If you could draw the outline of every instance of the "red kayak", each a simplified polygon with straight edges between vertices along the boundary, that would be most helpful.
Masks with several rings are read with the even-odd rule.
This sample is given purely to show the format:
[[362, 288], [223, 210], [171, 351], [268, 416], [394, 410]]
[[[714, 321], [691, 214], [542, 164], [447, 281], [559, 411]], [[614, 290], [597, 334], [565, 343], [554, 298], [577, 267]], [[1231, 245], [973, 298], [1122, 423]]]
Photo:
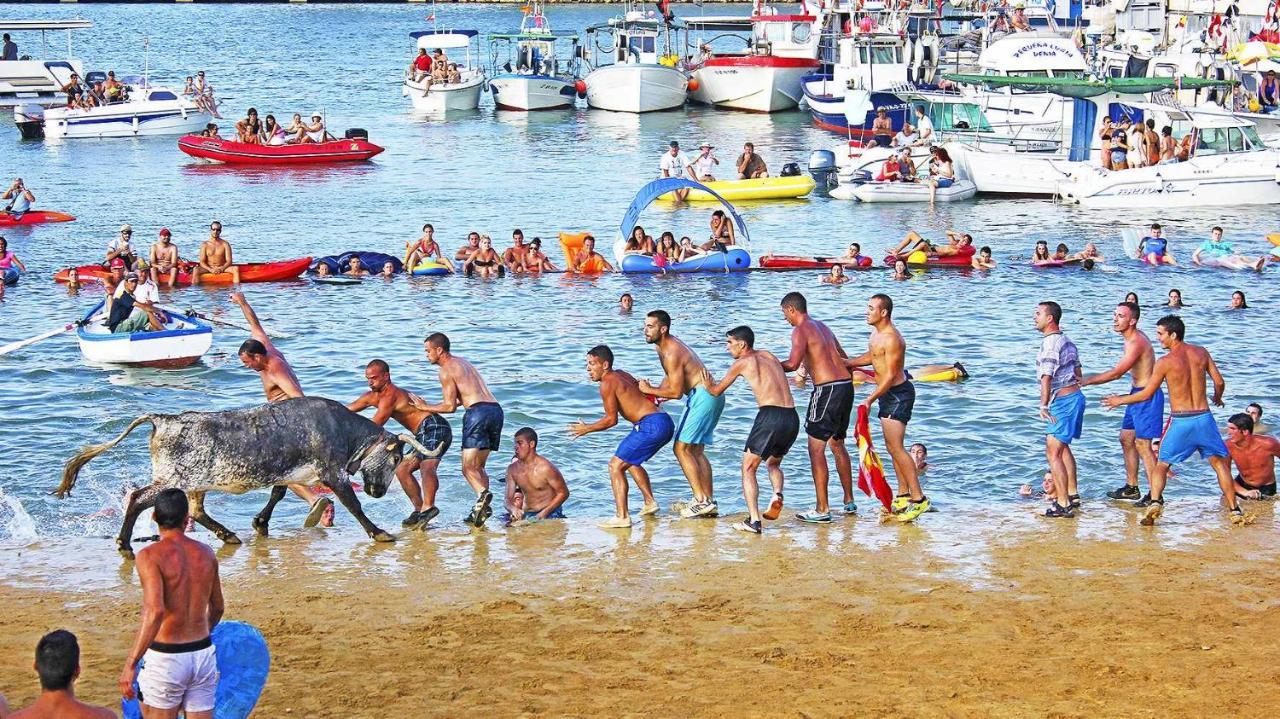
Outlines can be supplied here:
[[13, 214], [0, 211], [0, 227], [18, 226], [75, 221], [75, 217], [66, 213], [33, 209], [26, 212], [19, 218], [15, 218]]
[[360, 138], [344, 139], [318, 143], [306, 143], [279, 145], [263, 145], [244, 143], [232, 140], [186, 135], [178, 139], [178, 148], [190, 156], [229, 164], [264, 165], [301, 165], [366, 161], [385, 150], [381, 147]]
[[[265, 263], [239, 263], [241, 283], [249, 283], [279, 281], [297, 278], [307, 270], [312, 260], [311, 256], [296, 259]], [[103, 279], [109, 275], [109, 271], [100, 265], [86, 265], [76, 268], [80, 281], [92, 279]], [[231, 273], [202, 274], [200, 284], [229, 284], [233, 281]], [[177, 283], [181, 285], [191, 285], [190, 264], [184, 264], [177, 277]], [[54, 276], [55, 281], [64, 283], [68, 281], [70, 269], [63, 269]]]
[[840, 264], [848, 270], [874, 269], [873, 262], [869, 257], [861, 256], [859, 263], [835, 262], [839, 258], [816, 257], [808, 257], [781, 255], [768, 255], [759, 258], [759, 266], [763, 268], [776, 269], [828, 269], [836, 264]]

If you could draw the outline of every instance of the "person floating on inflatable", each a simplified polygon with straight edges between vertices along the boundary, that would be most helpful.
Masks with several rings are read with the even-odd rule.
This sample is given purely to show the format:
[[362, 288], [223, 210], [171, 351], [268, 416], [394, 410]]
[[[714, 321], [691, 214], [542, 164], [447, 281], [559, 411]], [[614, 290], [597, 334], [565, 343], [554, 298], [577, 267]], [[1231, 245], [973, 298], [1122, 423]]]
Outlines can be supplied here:
[[1138, 249], [1139, 258], [1150, 265], [1160, 265], [1164, 264], [1175, 265], [1176, 261], [1168, 251], [1168, 240], [1162, 236], [1162, 227], [1157, 223], [1152, 223], [1149, 229], [1151, 234], [1142, 238], [1139, 242]]

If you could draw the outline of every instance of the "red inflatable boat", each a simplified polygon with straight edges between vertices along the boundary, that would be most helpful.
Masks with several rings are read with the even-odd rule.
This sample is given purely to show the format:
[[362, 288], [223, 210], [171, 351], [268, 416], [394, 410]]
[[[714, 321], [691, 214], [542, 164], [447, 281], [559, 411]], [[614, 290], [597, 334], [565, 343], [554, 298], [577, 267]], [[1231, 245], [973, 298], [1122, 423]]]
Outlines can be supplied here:
[[178, 139], [179, 150], [194, 157], [229, 164], [262, 165], [302, 165], [367, 161], [385, 149], [372, 143], [364, 138], [339, 139], [318, 143], [304, 143], [280, 145], [264, 145], [244, 143], [233, 140], [187, 135]]
[[[921, 250], [917, 250], [902, 258], [909, 267], [934, 267], [971, 268], [973, 257], [976, 253], [976, 248], [970, 245], [961, 250], [961, 254], [945, 256], [928, 255]], [[885, 258], [884, 263], [892, 268], [898, 258], [891, 255]]]
[[809, 257], [782, 255], [767, 255], [759, 258], [759, 267], [773, 269], [828, 269], [836, 264], [841, 264], [846, 270], [863, 269], [873, 269], [873, 263], [870, 257], [862, 256], [859, 263], [837, 262], [838, 257]]
[[[311, 263], [311, 256], [296, 259], [264, 263], [236, 263], [240, 270], [240, 282], [245, 283], [279, 281], [297, 278], [307, 270]], [[76, 268], [80, 281], [106, 278], [110, 272], [101, 265], [86, 265]], [[230, 273], [202, 274], [201, 284], [229, 284], [233, 281]], [[178, 273], [177, 283], [181, 285], [191, 285], [190, 265], [184, 263]], [[55, 281], [65, 283], [69, 278], [70, 269], [63, 269], [54, 276]]]
[[75, 221], [75, 217], [66, 213], [33, 209], [26, 211], [19, 219], [10, 213], [0, 211], [0, 227], [18, 226]]

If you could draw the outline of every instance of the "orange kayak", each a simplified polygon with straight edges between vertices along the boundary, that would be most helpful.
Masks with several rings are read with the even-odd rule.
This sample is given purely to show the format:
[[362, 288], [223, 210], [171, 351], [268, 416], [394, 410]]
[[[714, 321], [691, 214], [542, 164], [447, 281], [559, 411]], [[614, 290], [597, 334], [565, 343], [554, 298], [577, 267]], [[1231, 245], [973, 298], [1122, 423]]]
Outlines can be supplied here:
[[10, 213], [0, 211], [0, 227], [19, 226], [73, 221], [77, 218], [72, 215], [66, 213], [33, 209], [26, 212], [19, 218]]
[[[295, 259], [263, 263], [239, 263], [241, 283], [249, 283], [279, 281], [297, 278], [307, 270], [312, 260], [311, 256]], [[106, 278], [110, 272], [101, 265], [87, 265], [76, 268], [80, 280]], [[202, 274], [200, 284], [231, 284], [233, 276], [229, 273]], [[191, 285], [190, 264], [185, 264], [178, 274], [177, 283], [183, 285]], [[63, 269], [54, 276], [55, 281], [64, 283], [68, 281], [70, 269]]]

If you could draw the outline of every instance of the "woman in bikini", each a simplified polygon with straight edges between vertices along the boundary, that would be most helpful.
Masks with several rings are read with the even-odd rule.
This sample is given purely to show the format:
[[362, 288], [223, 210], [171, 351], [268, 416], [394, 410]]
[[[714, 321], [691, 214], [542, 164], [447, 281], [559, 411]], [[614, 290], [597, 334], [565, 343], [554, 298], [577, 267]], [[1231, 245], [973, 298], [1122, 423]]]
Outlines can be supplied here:
[[560, 271], [550, 261], [548, 257], [541, 251], [542, 243], [540, 238], [536, 237], [529, 243], [529, 248], [525, 254], [524, 259], [524, 271], [528, 273], [555, 272]]
[[505, 273], [505, 268], [498, 254], [493, 250], [491, 238], [487, 235], [481, 235], [479, 249], [464, 263], [463, 271], [466, 276], [478, 276], [482, 278], [502, 277]]

